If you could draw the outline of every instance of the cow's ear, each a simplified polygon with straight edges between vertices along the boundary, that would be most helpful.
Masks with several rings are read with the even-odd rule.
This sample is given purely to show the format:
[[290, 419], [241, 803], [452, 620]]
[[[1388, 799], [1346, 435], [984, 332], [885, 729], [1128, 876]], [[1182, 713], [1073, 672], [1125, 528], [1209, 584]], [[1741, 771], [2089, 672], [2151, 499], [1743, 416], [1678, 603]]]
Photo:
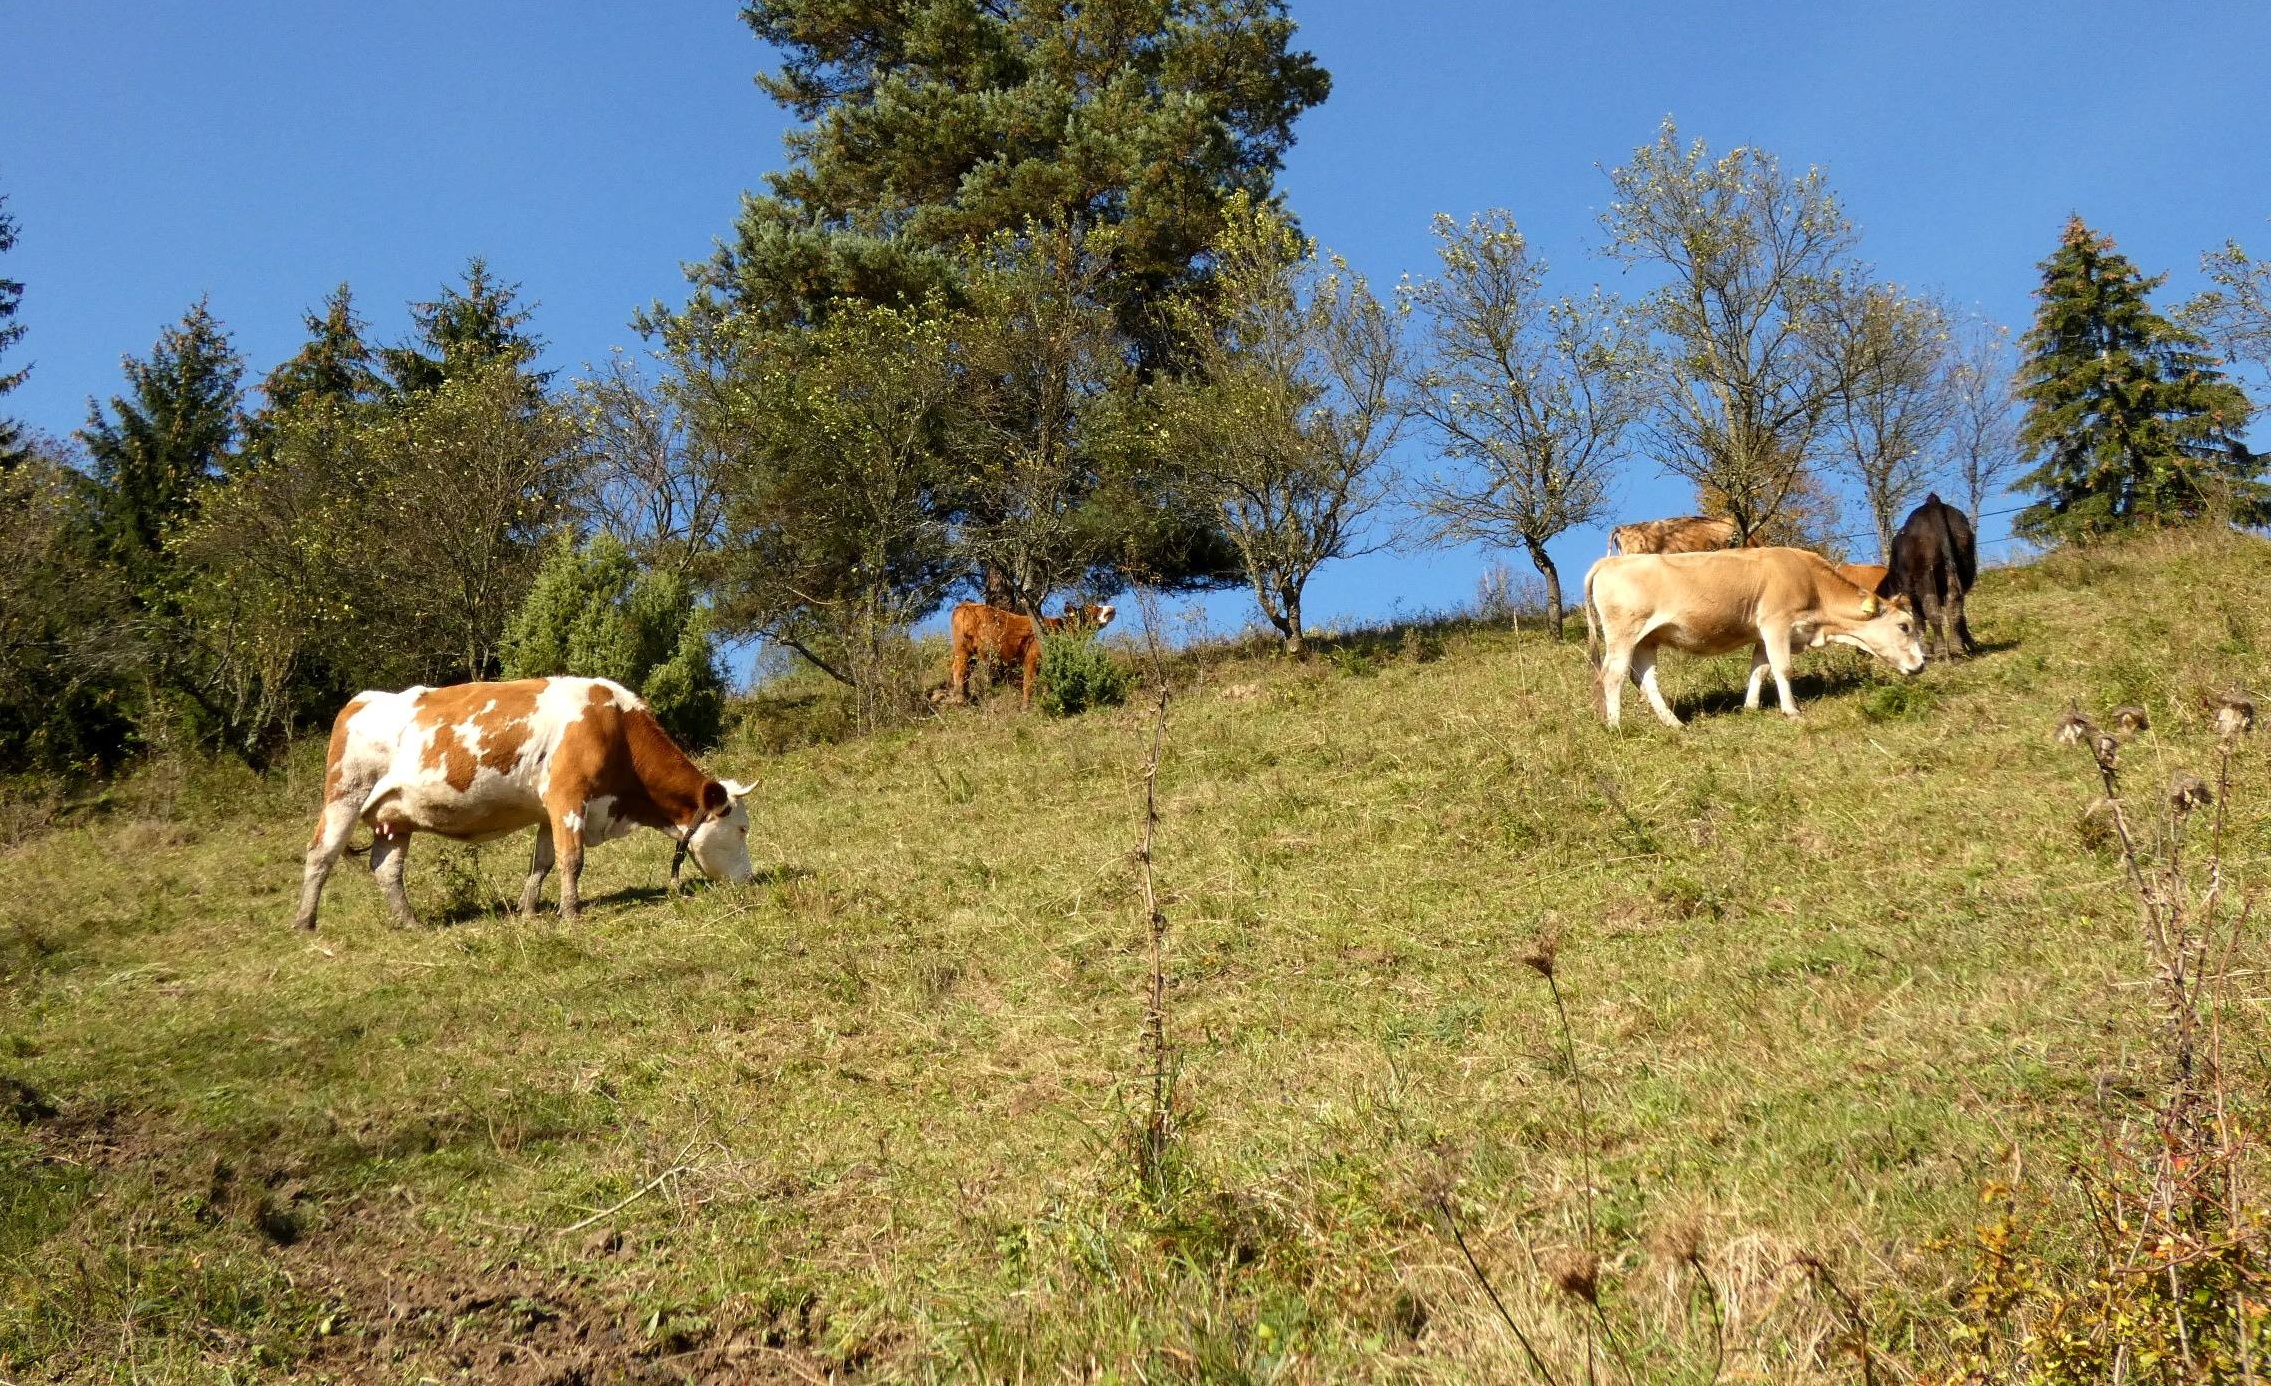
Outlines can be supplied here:
[[710, 780], [705, 783], [703, 790], [703, 809], [706, 816], [716, 816], [727, 812], [730, 807], [730, 796], [725, 786], [718, 781]]

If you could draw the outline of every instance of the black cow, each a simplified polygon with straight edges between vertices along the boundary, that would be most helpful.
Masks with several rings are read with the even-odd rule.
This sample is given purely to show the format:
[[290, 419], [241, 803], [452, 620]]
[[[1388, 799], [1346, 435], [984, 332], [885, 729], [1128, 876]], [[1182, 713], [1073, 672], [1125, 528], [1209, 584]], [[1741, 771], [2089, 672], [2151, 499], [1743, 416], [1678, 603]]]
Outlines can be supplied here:
[[1973, 525], [1961, 510], [1943, 503], [1936, 493], [1929, 495], [1905, 520], [1893, 542], [1889, 571], [1879, 591], [1884, 596], [1905, 595], [1924, 622], [1928, 642], [1936, 632], [1940, 652], [1976, 653], [1977, 647], [1965, 620], [1964, 599], [1976, 580], [1976, 537]]

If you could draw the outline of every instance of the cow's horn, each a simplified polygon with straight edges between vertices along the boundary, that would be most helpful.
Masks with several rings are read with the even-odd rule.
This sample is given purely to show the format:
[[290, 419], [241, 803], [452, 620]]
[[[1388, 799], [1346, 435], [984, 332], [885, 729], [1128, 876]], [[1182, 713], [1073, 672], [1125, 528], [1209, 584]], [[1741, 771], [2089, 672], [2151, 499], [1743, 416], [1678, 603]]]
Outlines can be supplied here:
[[746, 784], [729, 779], [720, 781], [732, 799], [739, 799], [744, 797], [755, 787], [751, 784]]

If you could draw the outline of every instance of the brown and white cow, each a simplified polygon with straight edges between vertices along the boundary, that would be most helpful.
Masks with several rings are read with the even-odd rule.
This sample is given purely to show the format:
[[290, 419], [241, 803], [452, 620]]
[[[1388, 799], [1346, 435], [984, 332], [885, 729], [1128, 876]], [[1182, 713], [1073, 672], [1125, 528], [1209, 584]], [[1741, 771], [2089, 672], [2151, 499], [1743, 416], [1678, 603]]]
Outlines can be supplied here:
[[708, 876], [735, 882], [749, 882], [747, 786], [711, 779], [676, 745], [637, 695], [607, 679], [560, 677], [360, 693], [337, 715], [329, 744], [321, 818], [306, 858], [297, 925], [314, 928], [322, 889], [358, 820], [372, 830], [371, 868], [398, 923], [416, 925], [402, 882], [409, 838], [416, 831], [477, 843], [536, 826], [532, 863], [520, 902], [524, 915], [536, 909], [545, 877], [556, 859], [561, 869], [561, 913], [571, 921], [579, 914], [578, 884], [585, 848], [646, 825], [674, 836]]
[[1696, 516], [1689, 516], [1633, 523], [1616, 527], [1611, 532], [1610, 553], [1628, 555], [1686, 553], [1726, 549], [1735, 543], [1737, 528], [1731, 520]]
[[1903, 598], [1886, 602], [1846, 581], [1821, 555], [1789, 547], [1701, 553], [1610, 557], [1597, 561], [1586, 574], [1585, 599], [1589, 650], [1598, 665], [1598, 685], [1608, 726], [1619, 726], [1622, 686], [1627, 676], [1640, 687], [1660, 720], [1673, 727], [1682, 725], [1662, 695], [1654, 672], [1657, 653], [1665, 647], [1710, 656], [1753, 646], [1753, 664], [1744, 707], [1759, 708], [1764, 677], [1771, 671], [1782, 711], [1794, 719], [1799, 713], [1787, 676], [1793, 650], [1838, 642], [1858, 646], [1910, 675], [1924, 668], [1925, 656], [1915, 615]]
[[948, 697], [955, 702], [967, 702], [970, 672], [974, 662], [984, 661], [1002, 668], [1022, 667], [1022, 707], [1030, 708], [1041, 653], [1040, 630], [1055, 633], [1066, 630], [1101, 630], [1113, 620], [1117, 609], [1107, 603], [1067, 609], [1061, 616], [1040, 618], [1038, 631], [1034, 620], [1017, 612], [977, 602], [965, 602], [955, 607], [950, 620], [951, 649]]

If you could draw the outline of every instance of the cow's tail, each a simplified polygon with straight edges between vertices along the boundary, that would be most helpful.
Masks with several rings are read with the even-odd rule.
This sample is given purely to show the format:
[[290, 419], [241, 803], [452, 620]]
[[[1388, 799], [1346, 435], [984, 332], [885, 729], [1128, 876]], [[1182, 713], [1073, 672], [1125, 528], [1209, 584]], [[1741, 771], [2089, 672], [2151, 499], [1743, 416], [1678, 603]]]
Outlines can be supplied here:
[[1594, 668], [1598, 669], [1602, 663], [1604, 647], [1600, 620], [1593, 594], [1594, 578], [1601, 564], [1597, 563], [1586, 572], [1583, 584], [1583, 605], [1587, 634], [1587, 656]]

